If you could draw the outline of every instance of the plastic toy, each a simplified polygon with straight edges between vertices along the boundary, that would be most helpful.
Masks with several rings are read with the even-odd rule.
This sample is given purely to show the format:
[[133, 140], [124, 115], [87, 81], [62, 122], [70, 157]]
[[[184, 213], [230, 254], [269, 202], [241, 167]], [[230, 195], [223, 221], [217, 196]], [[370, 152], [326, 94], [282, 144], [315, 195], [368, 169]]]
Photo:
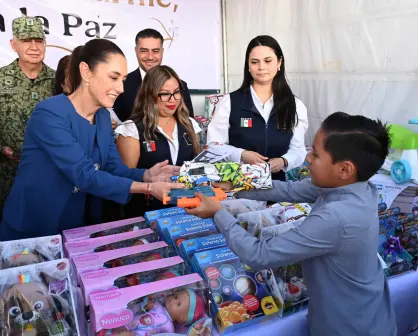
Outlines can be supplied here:
[[276, 301], [277, 305], [282, 308], [280, 312], [280, 316], [288, 316], [288, 315], [306, 308], [308, 304], [308, 294], [306, 286], [304, 283], [301, 263], [297, 263], [297, 264], [276, 268], [275, 269], [262, 271], [265, 280]]
[[100, 252], [145, 244], [154, 242], [158, 240], [158, 235], [154, 231], [149, 228], [145, 229], [106, 236], [102, 237], [83, 240], [72, 241], [64, 243], [64, 248], [66, 256], [70, 257], [75, 255], [96, 252]]
[[87, 226], [63, 231], [63, 237], [65, 242], [76, 240], [83, 240], [91, 238], [95, 238], [107, 236], [121, 233], [134, 231], [147, 228], [147, 224], [142, 216], [136, 218], [132, 218], [125, 220], [118, 221], [94, 225]]
[[277, 305], [265, 283], [261, 272], [256, 272], [240, 262], [239, 258], [228, 248], [220, 248], [197, 253], [193, 256], [192, 260], [193, 266], [205, 280], [208, 284], [211, 290], [212, 298], [212, 314], [218, 327], [218, 331], [222, 334], [257, 323], [276, 316], [279, 311], [279, 307]]
[[80, 335], [75, 316], [74, 299], [69, 288], [69, 261], [65, 258], [40, 264], [25, 266], [15, 269], [3, 270], [0, 279], [1, 306], [0, 313], [1, 318], [0, 335], [20, 336], [39, 335], [75, 336]]
[[163, 204], [173, 204], [179, 207], [184, 208], [192, 208], [200, 206], [201, 201], [195, 194], [199, 192], [209, 197], [218, 201], [225, 200], [227, 197], [226, 193], [220, 188], [213, 188], [209, 186], [198, 186], [191, 189], [171, 189], [169, 193], [163, 197]]
[[240, 214], [237, 217], [237, 222], [245, 229], [251, 234], [258, 237], [261, 229], [267, 227], [280, 224], [286, 222], [285, 211], [285, 207], [279, 206], [278, 207], [270, 208], [258, 211], [249, 212]]
[[208, 316], [208, 292], [200, 276], [192, 274], [174, 278], [108, 292], [90, 295], [92, 315], [91, 327], [93, 335], [122, 335], [131, 332], [136, 336], [145, 336], [157, 334], [172, 333], [179, 335], [203, 335], [212, 336], [212, 321]]
[[248, 164], [241, 164], [233, 162], [221, 162], [215, 163], [195, 162], [185, 162], [181, 168], [179, 176], [172, 178], [183, 184], [184, 183], [187, 187], [192, 188], [203, 184], [205, 185], [214, 182], [232, 182], [233, 191], [255, 189], [268, 189], [272, 187], [270, 165], [267, 163], [256, 164], [252, 165]]
[[63, 257], [62, 246], [62, 240], [60, 235], [53, 236], [43, 237], [12, 241], [0, 242], [0, 269], [5, 269], [40, 263], [60, 259]]
[[[399, 125], [390, 125], [389, 131], [391, 138], [391, 152], [383, 167], [390, 167], [390, 173], [393, 181], [399, 184], [406, 183], [412, 179], [413, 183], [418, 183], [418, 134], [406, 128]], [[418, 124], [418, 119], [411, 119], [408, 124]]]
[[88, 271], [112, 268], [139, 263], [142, 262], [162, 259], [169, 257], [169, 252], [168, 245], [164, 242], [157, 242], [148, 244], [109, 251], [72, 256], [72, 261], [76, 275], [77, 280], [76, 281], [79, 285], [81, 280], [80, 275]]
[[244, 199], [233, 199], [231, 200], [227, 200], [221, 201], [223, 208], [227, 210], [231, 215], [236, 217], [238, 215], [242, 213], [246, 213], [265, 209], [267, 204], [265, 201], [259, 201]]
[[391, 236], [381, 246], [385, 249], [381, 255], [387, 266], [386, 272], [387, 276], [390, 276], [408, 271], [412, 266], [412, 258], [405, 250], [400, 244], [400, 241], [398, 237]]

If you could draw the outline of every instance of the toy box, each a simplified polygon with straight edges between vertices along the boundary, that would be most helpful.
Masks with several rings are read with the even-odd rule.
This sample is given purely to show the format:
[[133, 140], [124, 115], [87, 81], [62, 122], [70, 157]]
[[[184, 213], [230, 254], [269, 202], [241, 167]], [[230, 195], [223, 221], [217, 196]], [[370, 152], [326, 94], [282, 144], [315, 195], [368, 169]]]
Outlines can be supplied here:
[[83, 272], [111, 268], [148, 261], [157, 260], [168, 257], [168, 245], [164, 242], [156, 242], [138, 246], [133, 246], [116, 250], [87, 254], [73, 256], [71, 260], [76, 274], [77, 284], [80, 284], [80, 276]]
[[83, 240], [91, 238], [95, 238], [117, 234], [127, 232], [134, 231], [147, 228], [147, 224], [142, 216], [125, 220], [117, 221], [95, 225], [87, 226], [63, 231], [63, 238], [65, 242], [76, 240]]
[[268, 163], [252, 164], [242, 164], [234, 162], [222, 162], [210, 163], [204, 162], [186, 161], [183, 165], [177, 178], [178, 182], [183, 183], [189, 188], [213, 182], [231, 182], [232, 184], [233, 191], [247, 190], [252, 189], [268, 189], [272, 187], [270, 166]]
[[385, 219], [385, 218], [400, 214], [401, 213], [399, 207], [396, 207], [388, 209], [385, 203], [379, 203], [385, 207], [378, 210], [381, 210], [378, 212], [379, 218], [380, 219]]
[[144, 216], [147, 222], [151, 228], [155, 230], [156, 229], [157, 219], [182, 215], [187, 215], [187, 214], [184, 208], [174, 207], [170, 207], [172, 208], [166, 208], [158, 210], [150, 211], [146, 212]]
[[266, 208], [266, 206], [267, 202], [263, 201], [259, 201], [244, 199], [234, 199], [230, 200], [227, 200], [221, 201], [223, 208], [227, 210], [231, 215], [235, 217], [241, 213], [245, 213], [262, 210]]
[[379, 204], [385, 203], [388, 208], [392, 208], [399, 207], [401, 213], [413, 213], [415, 207], [413, 203], [415, 198], [418, 194], [418, 185], [410, 183], [402, 184], [397, 184], [392, 180], [390, 176], [381, 174], [377, 174], [369, 180], [375, 185], [379, 192]]
[[5, 269], [33, 264], [60, 259], [63, 257], [62, 244], [62, 239], [60, 235], [54, 235], [56, 236], [51, 236], [10, 241], [0, 242], [0, 269]]
[[187, 335], [191, 336], [204, 335], [209, 336], [213, 335], [212, 320], [209, 316], [208, 291], [200, 276], [196, 274], [192, 274], [174, 278], [108, 292], [90, 295], [91, 309], [91, 325], [92, 335], [102, 336], [107, 335], [141, 336], [154, 335]]
[[280, 307], [279, 315], [284, 317], [308, 307], [308, 292], [303, 280], [302, 266], [300, 262], [295, 264], [268, 270], [263, 270], [262, 273], [267, 285], [273, 296], [278, 307]]
[[179, 225], [174, 225], [167, 228], [166, 231], [168, 239], [168, 244], [173, 248], [179, 253], [179, 246], [182, 242], [192, 238], [207, 236], [218, 233], [216, 226], [213, 222], [194, 222], [196, 223], [191, 223]]
[[167, 194], [163, 196], [163, 204], [173, 204], [179, 207], [188, 208], [193, 208], [198, 207], [201, 203], [200, 198], [196, 196], [196, 193], [200, 193], [212, 199], [219, 201], [227, 199], [227, 194], [220, 188], [213, 188], [209, 186], [195, 186], [188, 189], [171, 189]]
[[179, 249], [179, 254], [189, 265], [193, 265], [191, 264], [192, 258], [196, 253], [208, 250], [217, 248], [226, 247], [227, 245], [225, 237], [221, 234], [216, 234], [208, 236], [195, 238], [194, 238], [181, 242]]
[[212, 296], [212, 315], [215, 319], [218, 330], [221, 334], [226, 334], [240, 328], [246, 327], [252, 324], [261, 322], [267, 319], [276, 317], [280, 307], [277, 307], [276, 303], [265, 283], [261, 272], [255, 272], [250, 268], [242, 263], [236, 255], [228, 248], [221, 248], [197, 253], [192, 257], [192, 262], [196, 268], [208, 284], [211, 290]]
[[68, 259], [61, 259], [38, 264], [19, 267], [1, 271], [0, 288], [2, 306], [1, 311], [0, 335], [28, 335], [73, 336], [81, 335], [75, 315], [75, 302], [69, 280], [70, 265]]
[[385, 270], [386, 274], [388, 277], [402, 273], [406, 272], [413, 268], [413, 259], [411, 255], [402, 247], [399, 237], [394, 236], [390, 236], [384, 243], [379, 246], [378, 251], [387, 266]]
[[168, 217], [157, 219], [156, 222], [156, 230], [159, 234], [160, 238], [167, 242], [168, 242], [168, 237], [166, 233], [166, 229], [173, 225], [182, 225], [194, 223], [209, 223], [213, 224], [214, 223], [212, 219], [202, 219], [196, 216], [188, 215], [182, 215], [178, 216]]
[[151, 261], [108, 269], [88, 272], [81, 275], [81, 290], [83, 306], [86, 320], [90, 321], [89, 308], [90, 304], [89, 297], [90, 294], [101, 293], [117, 289], [135, 286], [156, 281], [162, 280], [184, 275], [186, 266], [182, 258], [177, 256], [169, 258]]
[[159, 237], [151, 228], [117, 234], [110, 236], [108, 236], [83, 240], [72, 241], [64, 243], [64, 249], [67, 257], [71, 257], [75, 255], [84, 254], [95, 252], [101, 252], [109, 250], [113, 250], [127, 247], [141, 245], [151, 243], [157, 241]]
[[209, 119], [211, 119], [214, 113], [217, 105], [220, 101], [224, 95], [225, 94], [215, 94], [211, 95], [205, 96], [205, 117]]

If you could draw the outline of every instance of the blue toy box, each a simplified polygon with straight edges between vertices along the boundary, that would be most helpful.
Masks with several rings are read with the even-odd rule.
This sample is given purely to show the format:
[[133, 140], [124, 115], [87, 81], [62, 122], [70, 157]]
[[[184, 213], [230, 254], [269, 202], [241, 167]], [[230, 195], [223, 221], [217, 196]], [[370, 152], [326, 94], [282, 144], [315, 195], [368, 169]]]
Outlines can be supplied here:
[[217, 234], [204, 237], [194, 238], [184, 241], [180, 244], [179, 251], [180, 256], [190, 265], [192, 258], [196, 253], [208, 250], [217, 248], [226, 247], [227, 245], [225, 237], [221, 234]]
[[213, 223], [213, 219], [201, 219], [198, 217], [190, 215], [181, 215], [179, 216], [168, 217], [157, 219], [156, 222], [156, 230], [159, 234], [160, 238], [167, 242], [167, 236], [165, 230], [169, 227], [173, 225], [180, 225], [194, 223], [203, 221], [209, 223]]
[[155, 229], [156, 225], [158, 219], [166, 217], [170, 217], [182, 215], [187, 215], [185, 208], [173, 207], [169, 207], [171, 208], [166, 208], [158, 210], [150, 211], [146, 212], [144, 216], [151, 228]]
[[193, 265], [210, 287], [212, 295], [212, 303], [211, 312], [220, 334], [226, 334], [238, 329], [243, 328], [255, 323], [259, 323], [265, 320], [276, 317], [279, 310], [272, 296], [265, 283], [261, 272], [256, 272], [242, 263], [236, 255], [228, 248], [220, 248], [197, 253], [193, 256], [192, 261]]
[[180, 253], [179, 248], [181, 242], [186, 241], [192, 238], [202, 237], [217, 234], [218, 232], [217, 228], [212, 220], [208, 220], [200, 219], [202, 220], [189, 223], [177, 225], [172, 225], [164, 230], [167, 237], [167, 244], [169, 245], [179, 253]]

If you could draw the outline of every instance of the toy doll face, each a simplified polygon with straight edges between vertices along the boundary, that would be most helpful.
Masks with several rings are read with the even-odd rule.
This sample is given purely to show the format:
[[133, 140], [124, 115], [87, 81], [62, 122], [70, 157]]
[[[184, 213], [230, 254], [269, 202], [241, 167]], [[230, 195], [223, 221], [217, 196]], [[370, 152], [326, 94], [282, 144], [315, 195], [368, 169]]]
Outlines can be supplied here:
[[25, 325], [33, 322], [40, 318], [42, 311], [46, 311], [51, 309], [51, 305], [43, 287], [41, 285], [34, 283], [30, 283], [26, 284], [19, 284], [14, 286], [4, 293], [3, 298], [6, 301], [4, 309], [10, 322]]
[[187, 322], [187, 318], [190, 305], [190, 296], [188, 291], [183, 291], [167, 297], [165, 301], [166, 308], [172, 319], [175, 321], [183, 324]]

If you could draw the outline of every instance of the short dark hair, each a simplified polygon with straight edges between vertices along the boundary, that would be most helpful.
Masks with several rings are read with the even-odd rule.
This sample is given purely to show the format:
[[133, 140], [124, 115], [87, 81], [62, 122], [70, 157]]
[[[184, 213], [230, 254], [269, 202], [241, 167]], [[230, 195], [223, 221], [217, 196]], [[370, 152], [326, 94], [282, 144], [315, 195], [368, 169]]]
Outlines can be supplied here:
[[135, 45], [139, 44], [138, 43], [138, 39], [141, 38], [152, 38], [159, 39], [161, 40], [161, 44], [163, 44], [164, 40], [163, 35], [162, 37], [161, 33], [154, 29], [149, 28], [139, 31], [135, 38]]
[[321, 126], [321, 130], [325, 133], [324, 149], [332, 156], [333, 163], [349, 160], [357, 167], [357, 181], [367, 181], [381, 168], [388, 154], [390, 143], [390, 139], [389, 130], [386, 125], [379, 120], [373, 120], [363, 116], [357, 115], [352, 115], [342, 112], [336, 112], [327, 117]]
[[106, 39], [92, 39], [87, 42], [84, 46], [77, 47], [73, 52], [71, 56], [70, 62], [69, 77], [69, 87], [70, 93], [74, 92], [80, 85], [82, 81], [82, 78], [80, 73], [79, 66], [81, 62], [85, 62], [89, 66], [90, 70], [94, 70], [98, 64], [107, 62], [109, 56], [113, 54], [117, 54], [121, 55], [125, 57], [121, 49], [114, 43]]

